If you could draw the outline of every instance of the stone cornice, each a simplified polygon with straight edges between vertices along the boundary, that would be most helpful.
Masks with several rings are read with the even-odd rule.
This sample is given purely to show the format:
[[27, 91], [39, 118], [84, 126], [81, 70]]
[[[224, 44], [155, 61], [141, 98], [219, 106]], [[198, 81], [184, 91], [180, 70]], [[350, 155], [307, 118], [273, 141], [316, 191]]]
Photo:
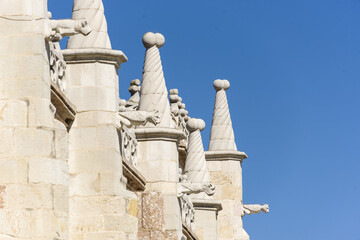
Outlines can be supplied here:
[[209, 161], [242, 161], [247, 158], [247, 156], [244, 152], [236, 151], [206, 151], [205, 154], [206, 160]]
[[215, 200], [197, 199], [192, 199], [193, 207], [194, 205], [195, 210], [207, 210], [219, 212], [220, 211], [223, 209], [222, 206], [221, 202]]
[[95, 48], [87, 49], [66, 49], [61, 51], [67, 64], [88, 63], [100, 62], [103, 63], [112, 64], [119, 68], [122, 63], [127, 62], [127, 59], [128, 60], [126, 56], [122, 51], [118, 50], [107, 49]]
[[180, 140], [185, 138], [185, 136], [183, 132], [179, 130], [167, 128], [137, 128], [139, 129], [135, 129], [136, 138], [138, 142], [147, 141], [167, 141], [176, 142]]

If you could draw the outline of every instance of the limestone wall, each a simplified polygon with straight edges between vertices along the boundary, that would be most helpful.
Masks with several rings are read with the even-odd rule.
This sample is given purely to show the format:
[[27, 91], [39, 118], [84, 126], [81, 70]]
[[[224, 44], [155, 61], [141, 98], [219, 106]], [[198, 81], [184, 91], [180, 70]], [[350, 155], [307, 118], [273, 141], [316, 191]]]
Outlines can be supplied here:
[[68, 169], [68, 141], [67, 130], [61, 123], [54, 119], [54, 109], [50, 101], [50, 87], [48, 46], [44, 36], [44, 20], [47, 9], [45, 0], [30, 1], [26, 0], [10, 1], [0, 0], [0, 119], [0, 239], [68, 239], [68, 188], [69, 184]]

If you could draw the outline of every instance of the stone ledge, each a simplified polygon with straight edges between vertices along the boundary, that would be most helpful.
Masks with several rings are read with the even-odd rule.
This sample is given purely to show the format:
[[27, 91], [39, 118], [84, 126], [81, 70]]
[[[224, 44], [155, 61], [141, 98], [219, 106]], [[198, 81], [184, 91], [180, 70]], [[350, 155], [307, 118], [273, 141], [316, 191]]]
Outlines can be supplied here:
[[76, 112], [76, 108], [64, 94], [60, 89], [55, 83], [51, 82], [51, 101], [52, 105], [56, 108], [55, 117], [58, 120], [64, 124], [68, 130], [72, 127], [71, 126], [75, 119]]
[[206, 210], [219, 212], [220, 211], [223, 209], [222, 206], [221, 202], [213, 200], [197, 199], [192, 199], [192, 202], [195, 210]]
[[242, 161], [247, 158], [247, 156], [244, 152], [236, 151], [206, 151], [205, 153], [205, 157], [207, 161]]
[[127, 188], [132, 191], [144, 191], [145, 189], [146, 184], [146, 180], [144, 176], [128, 161], [125, 159], [123, 159], [122, 162], [123, 170], [123, 174], [127, 179]]
[[99, 62], [103, 63], [112, 64], [119, 68], [122, 63], [127, 62], [128, 58], [126, 56], [123, 52], [118, 50], [94, 48], [95, 49], [66, 49], [61, 51], [67, 64], [90, 63]]
[[138, 128], [140, 129], [135, 129], [135, 131], [136, 137], [138, 142], [147, 141], [165, 141], [178, 142], [178, 140], [186, 138], [183, 132], [179, 130], [167, 128]]

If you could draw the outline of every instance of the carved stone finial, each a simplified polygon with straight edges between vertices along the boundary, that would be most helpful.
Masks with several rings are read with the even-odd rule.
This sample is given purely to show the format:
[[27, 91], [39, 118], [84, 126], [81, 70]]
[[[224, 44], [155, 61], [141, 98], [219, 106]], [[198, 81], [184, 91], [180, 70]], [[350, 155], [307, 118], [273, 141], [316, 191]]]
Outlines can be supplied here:
[[107, 30], [107, 24], [106, 19], [104, 13], [104, 8], [102, 0], [74, 0], [73, 9], [73, 14], [72, 19], [77, 20], [86, 20], [90, 27], [91, 27], [92, 31], [89, 35], [85, 37], [80, 35], [70, 37], [68, 42], [67, 49], [90, 48], [102, 48], [111, 49], [111, 45], [109, 36]]
[[190, 118], [188, 122], [187, 123], [187, 127], [190, 132], [193, 132], [198, 130], [200, 131], [204, 130], [205, 126], [205, 122], [202, 119]]
[[215, 105], [213, 115], [211, 132], [210, 134], [209, 151], [237, 151], [233, 129], [229, 110], [228, 105], [226, 93], [225, 91], [229, 89], [230, 85], [229, 80], [221, 80], [219, 79], [214, 81], [213, 85], [216, 91]]
[[178, 116], [179, 112], [179, 104], [178, 104], [180, 100], [180, 98], [178, 94], [178, 89], [170, 89], [169, 92], [169, 98], [171, 106], [171, 112], [176, 116]]
[[158, 47], [156, 48], [161, 48], [165, 43], [165, 38], [162, 34], [158, 33], [157, 33], [148, 32], [143, 35], [143, 39], [142, 40], [145, 47], [146, 48], [150, 48], [154, 46]]
[[194, 183], [210, 183], [210, 176], [206, 166], [205, 154], [204, 153], [203, 144], [200, 131], [202, 131], [205, 127], [205, 122], [200, 119], [190, 118], [187, 123], [187, 128], [189, 129], [190, 133], [188, 142], [188, 146], [185, 167], [185, 173], [188, 177], [188, 181]]
[[135, 79], [130, 82], [130, 84], [129, 91], [131, 95], [130, 99], [127, 102], [126, 106], [131, 108], [134, 110], [136, 110], [138, 107], [140, 99], [140, 97], [139, 93], [141, 89], [140, 85], [140, 81], [139, 79]]
[[222, 80], [218, 79], [214, 81], [213, 85], [216, 91], [225, 90], [225, 91], [229, 89], [230, 85], [229, 81], [227, 80]]
[[[171, 127], [171, 117], [170, 106], [168, 98], [168, 94], [165, 81], [160, 55], [159, 47], [163, 45], [165, 41], [164, 37], [160, 34], [146, 33], [143, 38], [143, 42], [146, 49], [145, 59], [143, 69], [143, 74], [141, 86], [141, 90], [139, 106], [139, 110], [144, 111], [152, 111], [156, 110], [159, 112], [161, 120], [159, 127]], [[155, 127], [152, 125], [147, 123], [146, 127]]]

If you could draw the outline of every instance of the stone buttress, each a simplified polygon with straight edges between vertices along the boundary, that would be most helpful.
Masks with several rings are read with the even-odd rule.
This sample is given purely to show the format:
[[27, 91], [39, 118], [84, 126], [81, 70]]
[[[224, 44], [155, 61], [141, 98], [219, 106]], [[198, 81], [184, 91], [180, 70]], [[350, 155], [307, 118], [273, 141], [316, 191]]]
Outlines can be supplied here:
[[216, 187], [216, 191], [214, 195], [214, 199], [221, 201], [223, 209], [219, 214], [218, 219], [218, 229], [219, 239], [223, 239], [244, 240], [249, 238], [243, 229], [242, 218], [242, 161], [247, 157], [245, 153], [237, 151], [228, 105], [226, 94], [226, 90], [230, 87], [230, 83], [226, 80], [215, 80], [214, 85], [216, 93], [212, 124], [210, 136], [209, 149], [205, 154], [212, 182]]
[[73, 36], [68, 39], [67, 49], [62, 51], [68, 67], [68, 90], [67, 95], [77, 108], [77, 117], [70, 131], [70, 156], [69, 160], [70, 180], [70, 239], [136, 239], [137, 225], [137, 217], [127, 213], [128, 202], [137, 198], [134, 194], [125, 190], [126, 180], [123, 176], [122, 161], [120, 150], [117, 126], [117, 117], [119, 97], [118, 72], [121, 64], [127, 61], [127, 57], [120, 51], [111, 49], [104, 12], [103, 2], [99, 0], [74, 0], [73, 13], [73, 20], [85, 19], [93, 31], [87, 36]]

